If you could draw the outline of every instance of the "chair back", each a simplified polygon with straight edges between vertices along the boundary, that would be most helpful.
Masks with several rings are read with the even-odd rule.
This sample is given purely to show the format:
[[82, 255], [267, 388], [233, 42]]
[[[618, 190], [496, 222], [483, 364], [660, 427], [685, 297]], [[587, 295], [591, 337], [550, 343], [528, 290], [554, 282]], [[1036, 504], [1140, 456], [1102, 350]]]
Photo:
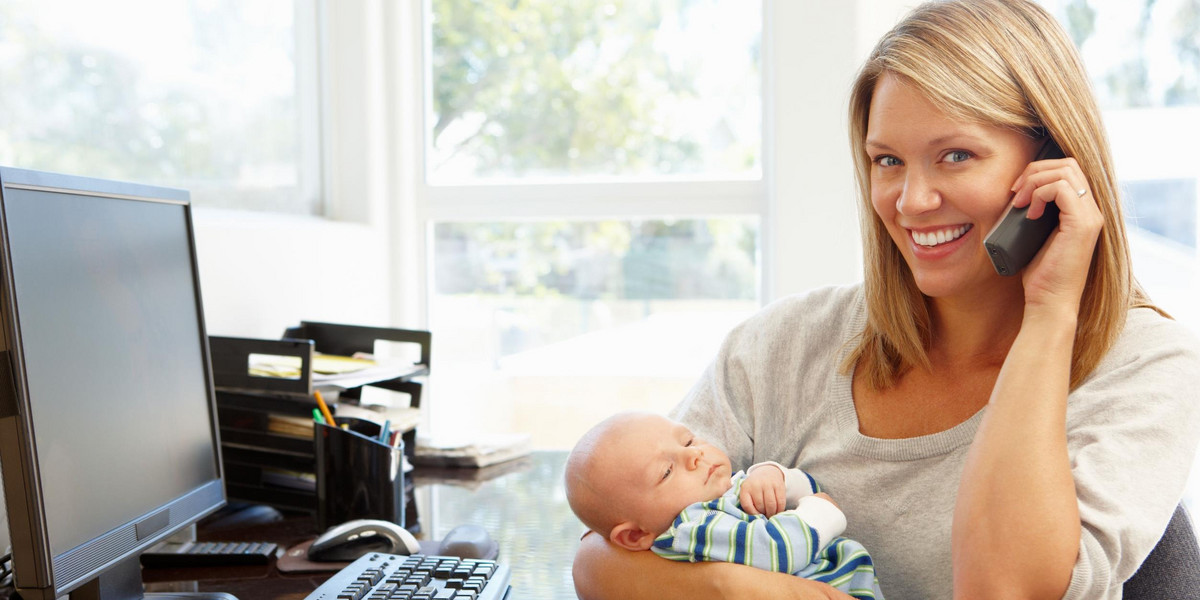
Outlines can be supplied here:
[[1200, 598], [1200, 547], [1187, 510], [1180, 503], [1171, 519], [1163, 536], [1132, 578], [1124, 584], [1123, 595], [1124, 600], [1160, 600]]

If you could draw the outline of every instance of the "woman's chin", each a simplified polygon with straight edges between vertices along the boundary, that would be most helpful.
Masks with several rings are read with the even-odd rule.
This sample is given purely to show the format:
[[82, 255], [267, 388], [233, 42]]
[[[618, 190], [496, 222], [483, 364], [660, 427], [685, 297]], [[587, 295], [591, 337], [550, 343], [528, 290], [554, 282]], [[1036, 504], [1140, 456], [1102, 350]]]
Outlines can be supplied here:
[[997, 293], [1011, 285], [1020, 286], [1020, 277], [1001, 277], [990, 269], [986, 271], [973, 270], [969, 273], [959, 272], [914, 272], [914, 280], [921, 293], [930, 298], [941, 299], [977, 296], [982, 293], [989, 294]]

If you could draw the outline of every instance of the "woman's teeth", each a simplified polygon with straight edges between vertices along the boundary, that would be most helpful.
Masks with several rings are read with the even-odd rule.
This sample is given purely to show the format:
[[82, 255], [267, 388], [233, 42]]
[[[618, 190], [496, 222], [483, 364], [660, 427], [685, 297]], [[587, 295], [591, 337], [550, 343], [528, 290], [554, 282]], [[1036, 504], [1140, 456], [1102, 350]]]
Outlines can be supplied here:
[[964, 225], [930, 232], [922, 232], [912, 231], [911, 234], [914, 241], [918, 244], [927, 247], [931, 247], [951, 241], [960, 237], [970, 229], [970, 225]]

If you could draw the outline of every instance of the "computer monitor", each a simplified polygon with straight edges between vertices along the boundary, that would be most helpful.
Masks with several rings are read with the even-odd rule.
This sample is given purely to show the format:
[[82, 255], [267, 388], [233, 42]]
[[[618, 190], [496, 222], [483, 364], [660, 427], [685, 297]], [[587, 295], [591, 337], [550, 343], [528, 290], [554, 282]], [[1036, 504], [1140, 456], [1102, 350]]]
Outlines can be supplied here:
[[0, 464], [7, 507], [17, 592], [26, 600], [53, 599], [75, 589], [73, 597], [122, 598], [142, 595], [139, 553], [225, 504], [216, 415], [188, 192], [180, 190], [0, 167]]

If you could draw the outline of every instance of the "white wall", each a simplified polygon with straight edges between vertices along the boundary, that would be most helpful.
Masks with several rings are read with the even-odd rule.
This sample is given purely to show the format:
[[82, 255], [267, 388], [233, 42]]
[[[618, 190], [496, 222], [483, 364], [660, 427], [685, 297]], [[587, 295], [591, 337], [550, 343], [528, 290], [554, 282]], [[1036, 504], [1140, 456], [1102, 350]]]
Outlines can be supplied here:
[[767, 90], [768, 123], [774, 123], [767, 133], [768, 163], [765, 171], [768, 189], [766, 225], [764, 231], [765, 301], [825, 285], [849, 283], [861, 279], [862, 258], [857, 213], [857, 202], [847, 130], [847, 108], [850, 87], [858, 68], [880, 35], [887, 31], [914, 2], [898, 0], [857, 0], [853, 2], [794, 2], [782, 0], [768, 3], [766, 68], [774, 87]]
[[312, 218], [270, 216], [228, 211], [196, 210], [196, 240], [208, 332], [214, 335], [278, 338], [286, 327], [298, 324], [300, 320], [337, 322], [385, 326], [389, 321], [386, 238], [377, 227]]

